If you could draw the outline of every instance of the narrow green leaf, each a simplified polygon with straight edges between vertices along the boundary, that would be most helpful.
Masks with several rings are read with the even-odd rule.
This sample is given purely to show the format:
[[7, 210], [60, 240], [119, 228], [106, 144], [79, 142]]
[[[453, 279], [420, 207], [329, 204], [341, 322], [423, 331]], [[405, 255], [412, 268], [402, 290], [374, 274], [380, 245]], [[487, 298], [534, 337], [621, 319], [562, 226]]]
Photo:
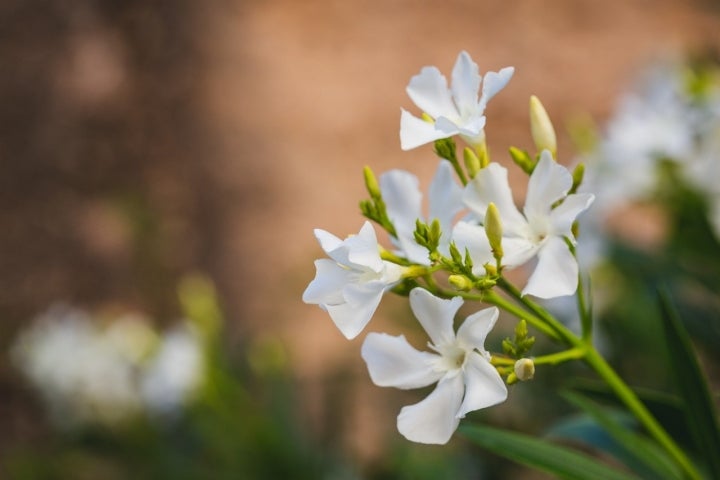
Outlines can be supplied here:
[[521, 464], [552, 474], [561, 479], [570, 480], [637, 480], [639, 478], [629, 473], [616, 470], [588, 456], [562, 446], [548, 443], [547, 439], [537, 438], [522, 434], [478, 425], [465, 425], [460, 427], [460, 431], [475, 444], [492, 452]]
[[646, 477], [650, 472], [654, 473], [653, 478], [672, 480], [682, 480], [683, 476], [674, 463], [670, 461], [664, 451], [657, 445], [645, 437], [634, 432], [598, 404], [580, 394], [571, 392], [563, 392], [562, 396], [589, 415], [630, 455], [644, 467], [641, 472], [630, 462], [626, 463], [638, 473]]
[[683, 406], [688, 428], [694, 440], [696, 448], [703, 458], [711, 478], [720, 478], [720, 429], [718, 428], [717, 415], [709, 388], [694, 352], [689, 337], [672, 305], [666, 292], [659, 290], [658, 295], [661, 314], [669, 355], [672, 360], [670, 366]]

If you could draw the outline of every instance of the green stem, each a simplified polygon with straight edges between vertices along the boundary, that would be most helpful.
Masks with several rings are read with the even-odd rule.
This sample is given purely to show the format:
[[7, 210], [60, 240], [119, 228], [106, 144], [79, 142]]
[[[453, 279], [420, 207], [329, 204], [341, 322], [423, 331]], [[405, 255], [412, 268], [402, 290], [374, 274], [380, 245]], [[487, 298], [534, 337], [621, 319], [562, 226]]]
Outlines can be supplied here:
[[585, 362], [607, 383], [617, 396], [640, 422], [651, 436], [662, 446], [685, 472], [688, 478], [695, 480], [702, 480], [700, 475], [684, 453], [647, 409], [637, 396], [624, 382], [600, 354], [590, 345], [584, 357]]
[[509, 301], [491, 290], [486, 292], [480, 299], [485, 302], [496, 306], [514, 315], [520, 319], [524, 319], [530, 324], [541, 332], [555, 340], [560, 340], [560, 337], [556, 331], [547, 325], [547, 323], [530, 312], [521, 308], [515, 304]]
[[[566, 361], [582, 359], [586, 354], [586, 348], [577, 347], [555, 353], [534, 357], [530, 357], [535, 365], [555, 365]], [[492, 364], [498, 366], [514, 365], [517, 360], [513, 358], [502, 357], [496, 356], [492, 356], [491, 361]]]
[[568, 346], [577, 347], [582, 344], [581, 340], [574, 335], [571, 331], [541, 307], [527, 298], [523, 297], [519, 289], [502, 277], [496, 281], [499, 287], [536, 316], [541, 322], [545, 324], [546, 329], [554, 331], [553, 338], [563, 340]]

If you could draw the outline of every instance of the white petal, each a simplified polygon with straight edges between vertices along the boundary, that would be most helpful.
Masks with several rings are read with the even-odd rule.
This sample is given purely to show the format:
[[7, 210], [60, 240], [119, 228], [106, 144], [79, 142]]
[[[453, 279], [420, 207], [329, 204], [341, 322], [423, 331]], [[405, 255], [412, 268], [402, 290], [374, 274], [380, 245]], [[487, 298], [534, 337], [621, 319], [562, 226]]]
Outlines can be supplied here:
[[521, 234], [527, 227], [527, 222], [515, 206], [508, 180], [508, 170], [496, 163], [492, 163], [479, 172], [467, 185], [463, 194], [463, 199], [466, 205], [480, 218], [484, 218], [489, 203], [495, 203], [500, 215], [505, 233]]
[[[342, 246], [342, 240], [334, 235], [324, 230], [320, 229], [315, 229], [314, 233], [321, 247], [328, 255]], [[346, 261], [346, 256], [341, 259]], [[334, 260], [338, 261], [337, 259]]]
[[418, 351], [409, 344], [403, 335], [393, 336], [373, 332], [368, 334], [361, 349], [361, 354], [367, 365], [371, 379], [376, 385], [384, 387], [394, 387], [402, 389], [408, 389], [424, 387], [438, 381], [442, 376], [444, 372], [434, 371], [433, 366], [439, 356], [426, 352]]
[[464, 371], [465, 393], [464, 399], [457, 414], [458, 418], [462, 418], [469, 412], [501, 403], [507, 399], [507, 388], [501, 377], [494, 366], [478, 353], [472, 353], [466, 363]]
[[366, 221], [357, 235], [348, 237], [344, 242], [344, 244], [348, 250], [348, 261], [352, 264], [359, 266], [368, 268], [375, 272], [381, 272], [385, 264], [380, 257], [377, 239], [373, 226], [369, 221]]
[[514, 67], [506, 67], [497, 72], [490, 71], [485, 74], [483, 80], [482, 93], [480, 103], [483, 109], [487, 102], [506, 86], [514, 74]]
[[463, 323], [459, 328], [457, 334], [457, 341], [463, 348], [472, 349], [476, 349], [482, 352], [485, 352], [484, 343], [486, 338], [498, 319], [499, 311], [496, 307], [491, 307], [479, 311], [467, 317]]
[[508, 268], [514, 268], [527, 262], [536, 255], [540, 248], [540, 244], [535, 243], [525, 238], [511, 237], [503, 237], [502, 243], [504, 254], [502, 264]]
[[572, 225], [578, 215], [588, 208], [594, 200], [594, 195], [590, 194], [573, 194], [566, 197], [562, 204], [553, 209], [550, 215], [554, 235], [572, 237], [571, 230]]
[[448, 300], [436, 297], [426, 290], [418, 287], [413, 289], [410, 293], [410, 305], [413, 312], [416, 317], [425, 330], [435, 346], [440, 346], [453, 343], [455, 339], [455, 334], [453, 326], [454, 317], [463, 302], [462, 297], [454, 297]]
[[572, 294], [576, 291], [578, 279], [578, 266], [576, 261], [562, 237], [553, 236], [548, 238], [538, 253], [538, 263], [522, 293], [523, 295], [528, 294], [547, 299]]
[[487, 263], [494, 264], [495, 261], [492, 252], [484, 227], [466, 222], [460, 221], [455, 226], [452, 233], [452, 240], [463, 255], [466, 249], [467, 249], [473, 262], [473, 273], [477, 275], [483, 275], [485, 271], [483, 265]]
[[334, 323], [344, 336], [349, 339], [355, 338], [365, 327], [370, 321], [382, 298], [386, 285], [380, 282], [371, 282], [360, 285], [347, 285], [343, 291], [346, 303], [334, 305], [324, 305]]
[[420, 74], [413, 76], [405, 90], [417, 107], [434, 118], [443, 116], [453, 119], [457, 119], [458, 115], [449, 90], [446, 79], [436, 67], [432, 66], [422, 68]]
[[434, 124], [425, 121], [412, 115], [403, 109], [401, 115], [400, 138], [402, 150], [409, 150], [434, 141], [452, 136], [454, 133], [447, 134], [441, 130], [436, 129]]
[[409, 440], [416, 442], [428, 444], [444, 444], [448, 442], [457, 428], [459, 421], [457, 414], [462, 401], [464, 390], [463, 380], [461, 374], [442, 379], [432, 393], [419, 403], [409, 406], [403, 407], [397, 419], [397, 426], [400, 433]]
[[316, 275], [303, 293], [303, 302], [311, 304], [335, 304], [344, 303], [345, 301], [342, 295], [342, 289], [350, 280], [351, 271], [338, 265], [335, 261], [328, 259], [320, 259], [315, 261]]
[[463, 208], [462, 197], [462, 189], [454, 178], [453, 168], [448, 161], [442, 160], [439, 164], [434, 177], [429, 187], [428, 195], [429, 199], [429, 220], [437, 219], [440, 223], [444, 236], [448, 237], [451, 229], [454, 218]]
[[454, 66], [452, 73], [452, 95], [459, 110], [460, 116], [464, 118], [475, 113], [477, 109], [478, 96], [481, 80], [477, 64], [473, 62], [468, 52], [462, 51], [459, 55]]
[[486, 124], [486, 117], [483, 115], [471, 118], [469, 121], [462, 123], [459, 127], [459, 133], [466, 141], [472, 145], [478, 145], [484, 138], [484, 128]]
[[415, 229], [415, 224], [417, 219], [421, 218], [422, 194], [419, 188], [419, 182], [416, 176], [409, 172], [401, 170], [392, 170], [381, 175], [379, 181], [382, 196], [385, 203], [388, 216], [393, 223], [399, 235], [411, 235]]
[[572, 177], [566, 168], [554, 161], [551, 154], [546, 150], [544, 150], [539, 161], [534, 170], [529, 180], [527, 193], [524, 210], [525, 215], [531, 224], [539, 218], [547, 218], [551, 210], [552, 204], [564, 197], [572, 185]]

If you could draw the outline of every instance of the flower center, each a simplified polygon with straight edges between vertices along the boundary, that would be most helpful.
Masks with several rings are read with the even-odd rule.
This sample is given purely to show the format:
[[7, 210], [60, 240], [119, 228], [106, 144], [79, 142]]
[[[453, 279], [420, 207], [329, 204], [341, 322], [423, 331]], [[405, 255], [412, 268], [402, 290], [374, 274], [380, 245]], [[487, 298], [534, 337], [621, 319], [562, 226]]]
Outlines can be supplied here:
[[467, 351], [457, 345], [453, 344], [435, 348], [441, 356], [440, 365], [439, 365], [442, 370], [449, 371], [457, 370], [462, 368], [465, 362]]

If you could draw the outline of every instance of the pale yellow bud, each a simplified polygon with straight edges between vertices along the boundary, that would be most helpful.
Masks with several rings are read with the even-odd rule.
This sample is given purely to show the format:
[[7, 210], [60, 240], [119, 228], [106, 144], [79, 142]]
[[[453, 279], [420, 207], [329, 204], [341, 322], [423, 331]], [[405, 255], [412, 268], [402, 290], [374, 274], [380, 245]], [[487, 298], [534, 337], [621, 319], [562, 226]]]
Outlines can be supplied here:
[[381, 193], [379, 185], [375, 176], [373, 172], [369, 166], [365, 166], [363, 171], [365, 183], [368, 192], [373, 199], [381, 199]]
[[470, 291], [474, 286], [473, 282], [467, 276], [455, 274], [448, 277], [448, 282], [452, 285], [458, 290], [463, 291]]
[[528, 358], [521, 358], [515, 363], [514, 368], [514, 372], [518, 379], [522, 381], [526, 381], [532, 379], [534, 376], [535, 370], [535, 366], [533, 360]]
[[540, 151], [548, 149], [554, 158], [556, 157], [557, 143], [555, 131], [551, 121], [545, 109], [539, 99], [534, 95], [530, 97], [530, 120], [532, 137], [536, 147]]
[[503, 228], [499, 212], [494, 203], [490, 203], [487, 209], [484, 222], [484, 226], [494, 258], [499, 261], [503, 257], [502, 242]]

